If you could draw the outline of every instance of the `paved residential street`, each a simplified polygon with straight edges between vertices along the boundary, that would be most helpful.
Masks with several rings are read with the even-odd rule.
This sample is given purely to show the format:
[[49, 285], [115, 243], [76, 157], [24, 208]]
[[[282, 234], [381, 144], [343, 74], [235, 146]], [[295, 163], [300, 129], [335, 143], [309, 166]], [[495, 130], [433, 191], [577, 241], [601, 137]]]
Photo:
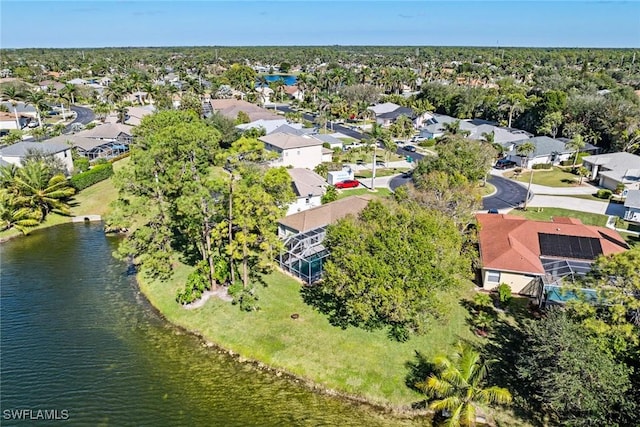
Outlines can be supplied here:
[[499, 210], [515, 208], [525, 200], [527, 193], [527, 189], [516, 181], [508, 179], [496, 175], [492, 175], [488, 178], [488, 182], [496, 187], [496, 191], [493, 195], [483, 198], [483, 209], [485, 210], [498, 209]]
[[92, 110], [86, 107], [82, 107], [74, 105], [70, 109], [76, 113], [76, 117], [74, 121], [65, 127], [63, 133], [70, 133], [72, 129], [72, 124], [79, 123], [85, 125], [89, 123], [95, 119], [95, 115]]

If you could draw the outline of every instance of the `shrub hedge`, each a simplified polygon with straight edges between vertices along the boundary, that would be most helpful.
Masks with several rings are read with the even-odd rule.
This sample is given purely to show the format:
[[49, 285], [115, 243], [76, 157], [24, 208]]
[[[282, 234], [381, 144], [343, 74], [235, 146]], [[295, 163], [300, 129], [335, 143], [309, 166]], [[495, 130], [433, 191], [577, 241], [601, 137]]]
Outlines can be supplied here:
[[597, 191], [596, 196], [597, 197], [603, 199], [610, 199], [613, 193], [611, 190], [605, 189], [601, 189]]
[[541, 164], [535, 164], [531, 167], [536, 170], [541, 169], [552, 169], [553, 165], [550, 163], [543, 163]]
[[104, 164], [96, 165], [86, 172], [80, 173], [71, 177], [70, 181], [72, 186], [78, 191], [80, 191], [88, 187], [106, 179], [113, 175], [113, 163], [106, 163]]

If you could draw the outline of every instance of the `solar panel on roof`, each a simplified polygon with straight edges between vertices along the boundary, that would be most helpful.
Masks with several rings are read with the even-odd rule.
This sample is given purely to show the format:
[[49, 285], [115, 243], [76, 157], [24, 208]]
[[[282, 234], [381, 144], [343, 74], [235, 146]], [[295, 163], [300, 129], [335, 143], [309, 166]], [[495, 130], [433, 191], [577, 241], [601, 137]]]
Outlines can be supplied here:
[[541, 255], [546, 256], [583, 259], [594, 259], [603, 253], [599, 238], [595, 238], [543, 233], [538, 233]]

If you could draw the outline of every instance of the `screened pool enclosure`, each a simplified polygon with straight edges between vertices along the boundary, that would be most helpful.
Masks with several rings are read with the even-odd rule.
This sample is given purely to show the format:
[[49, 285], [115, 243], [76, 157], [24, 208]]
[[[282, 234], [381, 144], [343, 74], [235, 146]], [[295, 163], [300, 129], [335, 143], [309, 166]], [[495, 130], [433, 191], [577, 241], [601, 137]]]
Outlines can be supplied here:
[[284, 243], [284, 249], [280, 254], [278, 260], [279, 264], [282, 269], [299, 278], [308, 284], [313, 283], [320, 279], [323, 271], [323, 263], [329, 253], [322, 243], [326, 234], [326, 225], [309, 231], [292, 235], [287, 237]]

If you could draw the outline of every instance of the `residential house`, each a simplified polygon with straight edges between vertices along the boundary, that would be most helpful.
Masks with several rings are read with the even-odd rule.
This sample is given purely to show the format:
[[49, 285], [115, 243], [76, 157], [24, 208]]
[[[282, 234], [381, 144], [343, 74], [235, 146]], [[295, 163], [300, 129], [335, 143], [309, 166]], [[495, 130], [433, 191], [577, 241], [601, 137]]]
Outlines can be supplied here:
[[298, 168], [286, 169], [292, 180], [293, 189], [297, 200], [288, 207], [287, 215], [290, 215], [307, 210], [322, 204], [321, 199], [328, 184], [320, 175], [308, 169]]
[[232, 120], [236, 120], [239, 112], [243, 112], [247, 114], [251, 122], [259, 120], [281, 120], [283, 117], [268, 110], [243, 100], [231, 99], [210, 99], [211, 111], [222, 115]]
[[[568, 147], [565, 141], [544, 136], [539, 136], [529, 139], [522, 139], [513, 143], [512, 149], [504, 156], [522, 167], [526, 168], [530, 168], [534, 165], [539, 164], [552, 164], [557, 165], [562, 161], [568, 160], [575, 151]], [[518, 148], [525, 143], [532, 143], [535, 147], [535, 151], [526, 158], [521, 156], [518, 151]]]
[[388, 102], [387, 103], [379, 104], [367, 108], [375, 114], [377, 124], [387, 127], [394, 123], [401, 114], [411, 119], [415, 128], [420, 128], [425, 122], [433, 117], [431, 113], [416, 114], [413, 109], [400, 106], [394, 103]]
[[38, 83], [39, 87], [40, 90], [46, 92], [50, 92], [51, 90], [58, 91], [64, 88], [64, 84], [51, 80], [45, 80]]
[[90, 138], [77, 135], [62, 135], [48, 139], [44, 143], [50, 143], [65, 144], [76, 150], [76, 153], [80, 156], [88, 158], [91, 161], [101, 158], [110, 159], [126, 152], [129, 150], [128, 144], [124, 144], [117, 140], [109, 140]]
[[274, 92], [270, 87], [266, 86], [262, 87], [258, 87], [257, 86], [256, 91], [260, 100], [263, 104], [267, 104], [271, 103], [271, 97], [273, 96]]
[[598, 256], [618, 253], [626, 251], [628, 247], [623, 238], [614, 230], [602, 227], [583, 225], [579, 219], [557, 217], [550, 222], [528, 220], [521, 217], [498, 214], [477, 214], [479, 229], [479, 247], [480, 251], [482, 287], [487, 290], [493, 290], [503, 283], [508, 284], [513, 292], [525, 295], [535, 295], [537, 287], [542, 280], [546, 284], [556, 284], [567, 276], [586, 274], [591, 269], [591, 265]]
[[599, 180], [599, 186], [615, 191], [619, 184], [623, 184], [626, 189], [631, 190], [636, 190], [640, 189], [640, 156], [624, 152], [617, 152], [584, 157], [582, 160], [585, 168], [590, 171], [589, 179], [594, 180]]
[[279, 267], [309, 284], [321, 279], [324, 260], [329, 254], [323, 243], [326, 233], [326, 227], [349, 215], [358, 215], [369, 203], [371, 196], [353, 196], [290, 215], [279, 221], [278, 228], [278, 234], [284, 241], [283, 249], [278, 257]]
[[330, 149], [334, 149], [336, 148], [343, 149], [344, 144], [343, 141], [329, 134], [324, 134], [314, 133], [313, 136], [318, 139], [322, 141], [323, 143], [328, 144]]
[[285, 92], [291, 100], [292, 99], [302, 101], [304, 96], [303, 92], [299, 90], [298, 86], [294, 85], [292, 86], [285, 86], [284, 89]]
[[627, 194], [624, 205], [625, 209], [624, 219], [633, 222], [640, 223], [640, 190], [629, 190]]
[[475, 128], [471, 129], [468, 138], [476, 140], [485, 140], [489, 134], [493, 133], [493, 142], [501, 145], [505, 148], [507, 152], [513, 150], [513, 143], [529, 138], [533, 135], [521, 130], [516, 130], [504, 128], [489, 124], [488, 123], [478, 124], [474, 120], [468, 122], [475, 125]]
[[278, 236], [282, 238], [301, 233], [305, 233], [335, 223], [339, 220], [349, 215], [358, 215], [368, 204], [373, 197], [369, 195], [360, 195], [358, 196], [353, 196], [338, 200], [297, 213], [289, 215], [278, 221]]
[[0, 111], [0, 130], [17, 130], [23, 128], [30, 122], [31, 118], [18, 114], [18, 119], [16, 122], [16, 115], [12, 112], [8, 112], [10, 113]]
[[133, 137], [132, 126], [119, 123], [108, 123], [99, 125], [92, 129], [79, 132], [75, 135], [82, 137], [107, 141], [118, 141], [123, 144], [128, 145], [132, 141]]
[[319, 164], [323, 162], [323, 152], [322, 141], [308, 135], [301, 136], [284, 133], [272, 133], [268, 135], [260, 137], [259, 140], [265, 143], [265, 148], [270, 151], [277, 153], [280, 157], [271, 163], [274, 166], [291, 166], [295, 168], [304, 168], [313, 169]]
[[27, 118], [37, 119], [38, 113], [36, 109], [32, 105], [21, 102], [17, 102], [15, 106], [9, 101], [4, 101], [0, 103], [0, 104], [4, 106], [10, 113], [14, 113], [14, 111], [20, 116]]
[[[132, 126], [139, 126], [142, 120], [145, 116], [153, 114], [155, 111], [155, 107], [151, 105], [144, 106], [135, 106], [127, 108], [127, 113], [125, 119], [125, 124]], [[111, 112], [105, 119], [105, 123], [118, 123], [118, 116], [116, 112]]]
[[420, 138], [429, 139], [437, 138], [443, 136], [446, 132], [445, 125], [450, 123], [459, 122], [459, 127], [461, 131], [465, 131], [470, 133], [475, 130], [476, 126], [468, 121], [462, 120], [448, 116], [439, 114], [434, 114], [426, 120], [425, 120], [419, 134]]
[[81, 78], [75, 78], [68, 81], [66, 82], [70, 84], [83, 86], [89, 84], [89, 81], [86, 80]]
[[7, 163], [21, 166], [24, 159], [30, 152], [39, 152], [45, 155], [50, 155], [61, 160], [70, 174], [73, 170], [73, 163], [71, 150], [71, 146], [65, 143], [57, 142], [45, 142], [22, 141], [17, 143], [0, 149], [0, 159]]

